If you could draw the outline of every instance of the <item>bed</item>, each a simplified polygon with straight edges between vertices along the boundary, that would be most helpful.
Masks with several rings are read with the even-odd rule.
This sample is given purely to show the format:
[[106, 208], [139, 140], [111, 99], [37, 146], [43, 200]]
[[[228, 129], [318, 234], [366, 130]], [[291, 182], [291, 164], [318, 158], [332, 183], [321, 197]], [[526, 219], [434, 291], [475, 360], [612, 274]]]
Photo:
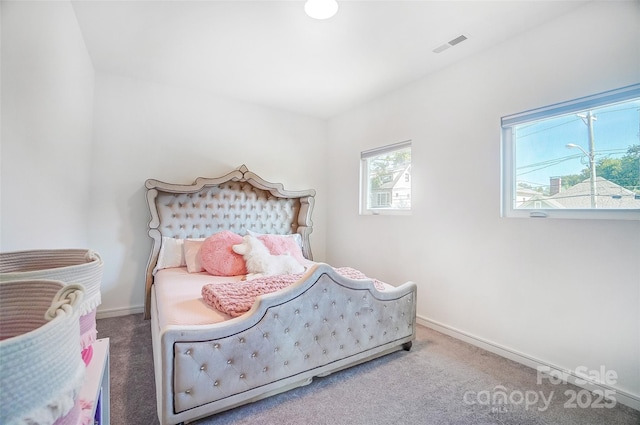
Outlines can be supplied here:
[[[151, 179], [145, 182], [147, 198], [151, 217], [148, 230], [152, 245], [146, 272], [145, 317], [151, 321], [158, 417], [161, 424], [186, 423], [310, 383], [314, 379], [401, 349], [409, 350], [415, 337], [416, 284], [408, 282], [397, 287], [360, 275], [345, 273], [343, 269], [313, 261], [310, 241], [315, 190], [287, 191], [282, 184], [270, 183], [249, 170], [244, 165], [221, 177], [215, 178], [197, 178], [193, 184], [173, 184]], [[240, 237], [248, 232], [261, 237], [295, 241], [303, 257], [305, 271], [281, 289], [252, 298], [247, 311], [233, 312], [219, 311], [204, 299], [205, 289], [238, 288], [242, 285], [260, 285], [263, 280], [247, 281], [244, 275], [213, 275], [197, 263], [198, 255], [193, 255], [194, 247], [200, 246], [201, 261], [205, 263], [204, 244], [223, 234], [231, 233]]]

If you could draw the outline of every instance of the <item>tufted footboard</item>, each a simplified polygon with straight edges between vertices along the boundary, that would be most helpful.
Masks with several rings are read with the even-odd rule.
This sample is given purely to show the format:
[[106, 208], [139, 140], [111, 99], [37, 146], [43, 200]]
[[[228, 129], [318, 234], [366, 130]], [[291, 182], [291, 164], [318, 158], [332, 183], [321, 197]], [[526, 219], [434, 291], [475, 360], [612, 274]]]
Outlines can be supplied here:
[[[299, 281], [287, 289], [258, 298], [252, 309], [243, 316], [220, 324], [163, 329], [159, 329], [157, 320], [152, 317], [158, 406], [158, 414], [162, 424], [173, 424], [197, 419], [309, 383], [314, 376], [324, 376], [336, 371], [403, 348], [409, 349], [415, 336], [416, 285], [410, 282], [394, 289], [378, 291], [371, 281], [356, 281], [344, 277], [325, 264], [316, 265]], [[156, 306], [152, 304], [153, 317]]]

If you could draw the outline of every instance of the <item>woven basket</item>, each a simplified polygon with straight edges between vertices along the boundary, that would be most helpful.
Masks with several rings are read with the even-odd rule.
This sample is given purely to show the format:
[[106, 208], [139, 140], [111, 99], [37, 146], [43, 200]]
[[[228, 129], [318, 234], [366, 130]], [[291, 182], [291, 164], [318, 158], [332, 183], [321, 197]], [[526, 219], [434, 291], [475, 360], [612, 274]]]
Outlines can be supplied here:
[[80, 352], [80, 332], [78, 306], [82, 303], [83, 291], [82, 286], [51, 280], [0, 281], [0, 424], [52, 424], [73, 413], [84, 378], [85, 368]]
[[[0, 253], [0, 281], [31, 280], [47, 279], [61, 281], [67, 284], [81, 284], [84, 288], [84, 300], [79, 307], [81, 342], [82, 349], [91, 352], [91, 344], [95, 342], [97, 333], [95, 320], [96, 308], [101, 304], [101, 294], [100, 289], [103, 271], [103, 262], [100, 256], [94, 251], [85, 249], [54, 249], [50, 250], [32, 250]], [[86, 364], [91, 357], [85, 352]]]

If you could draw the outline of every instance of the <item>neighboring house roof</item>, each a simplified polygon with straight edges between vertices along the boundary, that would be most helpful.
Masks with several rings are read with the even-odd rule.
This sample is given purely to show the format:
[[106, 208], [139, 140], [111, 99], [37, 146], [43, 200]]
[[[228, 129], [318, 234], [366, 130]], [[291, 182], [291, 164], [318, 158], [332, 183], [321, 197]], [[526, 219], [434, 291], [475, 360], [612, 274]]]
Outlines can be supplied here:
[[[521, 208], [535, 208], [534, 202], [541, 202], [548, 207], [553, 208], [582, 209], [591, 208], [591, 182], [589, 178], [552, 196], [538, 196], [531, 199], [522, 205]], [[597, 208], [608, 209], [640, 209], [640, 199], [636, 197], [635, 193], [606, 179], [601, 177], [596, 177], [596, 196]]]
[[411, 169], [411, 165], [407, 165], [407, 166], [401, 169], [394, 171], [393, 178], [392, 180], [388, 182], [381, 185], [378, 189], [378, 190], [393, 189], [397, 184], [399, 179], [404, 176], [405, 172], [409, 172], [410, 174]]
[[519, 186], [516, 190], [517, 195], [530, 196], [537, 196], [541, 194], [541, 192], [530, 188], [520, 187]]
[[[550, 198], [543, 195], [539, 195], [539, 196], [532, 198], [521, 205], [520, 208], [545, 208], [562, 209], [567, 207], [555, 200]], [[590, 208], [590, 201], [589, 206], [584, 208]], [[535, 203], [538, 201], [539, 205]]]
[[533, 198], [537, 198], [544, 195], [539, 191], [529, 188], [518, 186], [516, 189], [516, 198], [515, 200], [519, 206]]

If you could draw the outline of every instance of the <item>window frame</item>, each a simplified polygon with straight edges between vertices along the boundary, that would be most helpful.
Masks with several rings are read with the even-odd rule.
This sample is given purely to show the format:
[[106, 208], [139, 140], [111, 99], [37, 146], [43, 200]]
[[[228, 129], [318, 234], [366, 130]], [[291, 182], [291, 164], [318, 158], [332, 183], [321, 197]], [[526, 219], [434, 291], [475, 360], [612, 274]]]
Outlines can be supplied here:
[[[359, 214], [362, 215], [411, 215], [412, 207], [406, 208], [389, 207], [387, 208], [374, 208], [368, 207], [368, 199], [370, 194], [368, 161], [378, 156], [406, 149], [412, 150], [412, 140], [410, 140], [383, 146], [361, 152], [360, 159], [360, 179]], [[412, 179], [410, 178], [409, 198], [411, 201], [413, 189]], [[393, 202], [393, 195], [388, 196], [390, 202]]]
[[640, 84], [634, 84], [628, 86], [547, 106], [501, 117], [501, 216], [509, 218], [554, 218], [577, 219], [607, 219], [640, 220], [640, 209], [519, 209], [515, 208], [516, 187], [515, 172], [516, 163], [515, 158], [515, 149], [512, 128], [517, 125], [538, 121], [587, 109], [593, 109], [633, 99], [640, 97]]

